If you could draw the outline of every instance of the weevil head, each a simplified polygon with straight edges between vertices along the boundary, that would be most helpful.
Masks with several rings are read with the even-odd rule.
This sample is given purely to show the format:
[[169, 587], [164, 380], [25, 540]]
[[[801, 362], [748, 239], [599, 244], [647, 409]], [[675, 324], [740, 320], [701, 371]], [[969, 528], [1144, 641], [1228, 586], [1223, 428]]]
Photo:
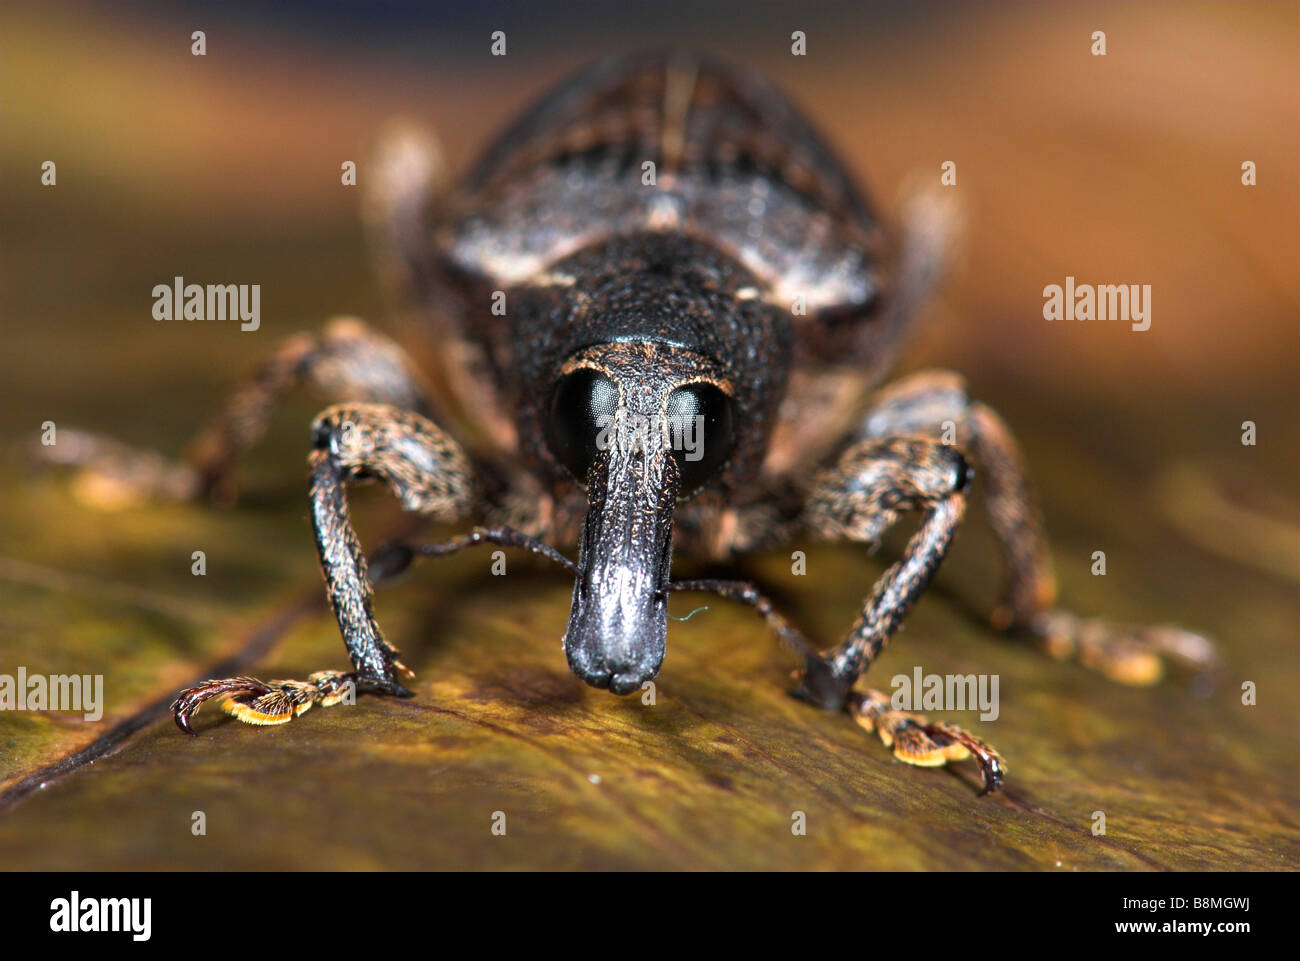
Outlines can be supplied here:
[[792, 362], [794, 342], [789, 315], [754, 295], [760, 282], [748, 269], [707, 243], [672, 232], [633, 234], [598, 242], [554, 263], [538, 282], [519, 292], [510, 311], [510, 345], [502, 384], [515, 399], [520, 455], [526, 465], [550, 481], [557, 500], [572, 504], [577, 486], [588, 504], [579, 539], [579, 567], [564, 645], [572, 671], [594, 686], [628, 694], [656, 676], [665, 654], [669, 576], [675, 508], [688, 499], [702, 518], [758, 477]]
[[552, 392], [546, 420], [546, 442], [554, 458], [585, 487], [588, 505], [579, 547], [578, 571], [564, 644], [571, 670], [589, 684], [621, 694], [632, 692], [657, 675], [666, 652], [667, 598], [675, 506], [715, 480], [735, 449], [735, 426], [731, 383], [708, 357], [681, 347], [650, 342], [621, 342], [590, 347], [565, 362]]

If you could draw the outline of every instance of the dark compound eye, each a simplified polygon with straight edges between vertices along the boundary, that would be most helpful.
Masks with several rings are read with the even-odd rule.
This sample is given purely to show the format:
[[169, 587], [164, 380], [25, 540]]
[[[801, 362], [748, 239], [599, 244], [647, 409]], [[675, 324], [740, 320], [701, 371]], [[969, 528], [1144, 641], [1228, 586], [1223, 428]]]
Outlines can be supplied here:
[[680, 497], [692, 494], [710, 480], [729, 458], [734, 445], [734, 432], [732, 402], [729, 396], [710, 383], [689, 384], [676, 390], [669, 397], [667, 408], [671, 445], [681, 472]]
[[588, 471], [597, 453], [597, 440], [601, 433], [609, 428], [618, 409], [619, 389], [613, 381], [596, 370], [581, 368], [563, 378], [555, 391], [546, 428], [547, 442], [555, 458], [581, 482], [585, 482]]

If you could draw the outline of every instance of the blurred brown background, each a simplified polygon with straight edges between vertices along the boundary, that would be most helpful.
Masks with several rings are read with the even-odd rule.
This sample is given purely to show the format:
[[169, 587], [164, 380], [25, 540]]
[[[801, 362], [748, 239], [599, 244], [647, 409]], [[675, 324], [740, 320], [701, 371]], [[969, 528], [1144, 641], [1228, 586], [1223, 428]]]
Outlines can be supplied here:
[[[397, 114], [432, 123], [457, 171], [527, 102], [574, 67], [612, 51], [662, 43], [702, 49], [762, 68], [806, 110], [888, 216], [906, 178], [954, 160], [969, 225], [959, 260], [904, 367], [938, 364], [961, 370], [1021, 435], [1054, 537], [1066, 601], [1090, 613], [1182, 624], [1219, 635], [1234, 663], [1219, 700], [1190, 702], [1186, 690], [1119, 694], [1088, 675], [1009, 647], [922, 605], [903, 644], [930, 643], [926, 669], [957, 669], [963, 655], [943, 635], [971, 634], [969, 670], [1005, 670], [1010, 656], [1041, 689], [1038, 724], [1107, 710], [1140, 743], [1162, 728], [1170, 791], [1206, 744], [1249, 768], [1267, 831], [1236, 838], [1248, 866], [1295, 866], [1295, 776], [1271, 763], [1293, 753], [1294, 687], [1275, 686], [1254, 715], [1223, 725], [1241, 677], [1296, 679], [1300, 448], [1296, 378], [1300, 360], [1300, 6], [1294, 3], [842, 4], [660, 2], [650, 6], [565, 3], [445, 5], [7, 4], [0, 18], [0, 214], [3, 230], [0, 440], [31, 438], [44, 420], [105, 431], [174, 454], [237, 377], [285, 335], [347, 312], [381, 323], [392, 308], [374, 276], [357, 214], [358, 192], [339, 185], [339, 163], [363, 160], [384, 122]], [[110, 671], [109, 723], [178, 687], [316, 581], [301, 484], [307, 420], [319, 403], [299, 397], [247, 465], [252, 501], [234, 512], [174, 507], [104, 515], [79, 508], [58, 476], [28, 477], [16, 456], [3, 462], [0, 668], [61, 669], [72, 650]], [[261, 283], [262, 330], [243, 334], [234, 323], [153, 322], [151, 288], [179, 274], [197, 283]], [[1137, 334], [1121, 321], [1043, 321], [1043, 287], [1069, 275], [1081, 282], [1151, 284], [1152, 329]], [[156, 724], [145, 743], [187, 758], [83, 789], [66, 779], [57, 810], [38, 797], [12, 809], [30, 842], [8, 853], [36, 852], [101, 789], [123, 796], [133, 777], [170, 784], [179, 764], [199, 763]], [[11, 783], [103, 732], [52, 717], [0, 717], [0, 783]], [[735, 635], [777, 666], [752, 682], [780, 694], [781, 664], [755, 622], [712, 601], [713, 628], [675, 625], [666, 671], [707, 671], [720, 653], [685, 654], [686, 644]], [[827, 640], [842, 630], [878, 568], [832, 550], [833, 579], [791, 586]], [[855, 821], [844, 821], [878, 853], [840, 862], [827, 851], [782, 863], [804, 866], [977, 866], [984, 863], [960, 829], [942, 845], [897, 852]], [[894, 766], [877, 744], [835, 727], [879, 789], [938, 790], [954, 811], [975, 804], [959, 783]], [[542, 636], [504, 659], [532, 657], [562, 691], [568, 678], [557, 650], [569, 588], [551, 579], [523, 618]], [[972, 523], [945, 574], [958, 593], [984, 599], [993, 580], [987, 536]], [[240, 758], [344, 722], [315, 713], [277, 733], [212, 729]], [[332, 624], [316, 615], [282, 675], [343, 660]], [[394, 612], [440, 583], [428, 569], [381, 604], [381, 619], [404, 649], [425, 629]], [[590, 865], [636, 864], [618, 845], [644, 828], [630, 794], [608, 838], [592, 842]], [[1214, 866], [1204, 849], [1144, 864], [1137, 836], [1089, 867]], [[148, 866], [173, 853], [165, 836], [116, 842], [102, 866]], [[1243, 771], [1222, 769], [1222, 791], [1197, 797], [1202, 818], [1227, 821]], [[187, 571], [191, 544], [221, 545], [212, 574], [198, 587]], [[742, 683], [720, 671], [709, 718], [748, 709], [727, 700]], [[1053, 837], [1047, 851], [993, 863], [1047, 868], [1070, 843]], [[1131, 790], [1160, 810], [1150, 757]], [[989, 735], [1010, 758], [1035, 748], [998, 727]], [[278, 864], [309, 867], [305, 845], [282, 839]], [[608, 719], [623, 711], [578, 690], [581, 709]], [[1089, 578], [1088, 556], [1106, 547], [1112, 574]], [[508, 56], [489, 57], [489, 34], [507, 32]], [[808, 56], [790, 56], [791, 31], [807, 32]], [[58, 187], [40, 186], [42, 161], [57, 162]], [[1242, 421], [1258, 423], [1258, 447], [1240, 445]], [[191, 56], [191, 31], [206, 31], [207, 56]], [[1092, 31], [1106, 31], [1108, 55], [1091, 56]], [[1258, 186], [1240, 184], [1244, 160], [1257, 163]], [[664, 864], [722, 866], [683, 852]], [[478, 623], [474, 648], [487, 647], [492, 626]], [[1170, 828], [1149, 811], [1148, 840]], [[1028, 775], [1026, 798], [1052, 791]], [[1114, 778], [1104, 759], [1084, 777]], [[338, 811], [362, 803], [341, 788]], [[530, 864], [557, 857], [540, 842]]]

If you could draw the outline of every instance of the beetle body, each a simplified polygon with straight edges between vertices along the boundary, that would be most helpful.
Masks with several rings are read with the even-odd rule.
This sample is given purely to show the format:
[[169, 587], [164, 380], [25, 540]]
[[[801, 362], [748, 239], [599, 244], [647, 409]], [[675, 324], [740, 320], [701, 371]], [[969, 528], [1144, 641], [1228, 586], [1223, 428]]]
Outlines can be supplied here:
[[[1197, 667], [1214, 662], [1208, 641], [1178, 629], [1117, 626], [1057, 610], [1050, 558], [1018, 448], [1006, 425], [950, 372], [922, 371], [871, 394], [937, 274], [947, 236], [942, 204], [914, 203], [897, 234], [887, 233], [820, 139], [771, 85], [747, 71], [699, 58], [651, 52], [602, 62], [560, 85], [512, 126], [454, 190], [436, 190], [433, 159], [401, 141], [379, 157], [368, 215], [431, 332], [438, 366], [433, 393], [401, 347], [354, 319], [336, 320], [321, 334], [290, 337], [199, 436], [188, 464], [151, 473], [106, 442], [81, 444], [87, 466], [147, 487], [155, 495], [212, 496], [225, 490], [236, 456], [259, 436], [277, 398], [297, 382], [310, 381], [338, 400], [313, 422], [309, 457], [311, 518], [327, 592], [354, 670], [317, 672], [304, 681], [212, 680], [183, 691], [173, 709], [181, 730], [209, 698], [250, 724], [283, 724], [312, 706], [338, 703], [355, 689], [410, 697], [399, 677], [410, 673], [377, 624], [371, 588], [421, 555], [440, 556], [486, 543], [528, 549], [575, 575], [564, 647], [572, 672], [591, 685], [625, 695], [658, 675], [666, 653], [669, 592], [707, 590], [753, 606], [799, 660], [798, 694], [822, 708], [846, 711], [908, 763], [930, 766], [974, 756], [990, 790], [1000, 785], [1004, 766], [994, 749], [961, 728], [898, 711], [881, 692], [854, 687], [935, 575], [963, 518], [977, 463], [1005, 574], [992, 622], [1127, 683], [1153, 683], [1166, 657]], [[905, 513], [921, 518], [901, 557], [879, 577], [842, 642], [824, 651], [802, 634], [748, 581], [672, 579], [673, 550], [718, 562], [760, 548], [836, 540], [872, 545]], [[378, 480], [408, 509], [438, 522], [475, 525], [464, 535], [436, 544], [391, 543], [368, 559], [351, 527], [345, 490], [353, 483]]]

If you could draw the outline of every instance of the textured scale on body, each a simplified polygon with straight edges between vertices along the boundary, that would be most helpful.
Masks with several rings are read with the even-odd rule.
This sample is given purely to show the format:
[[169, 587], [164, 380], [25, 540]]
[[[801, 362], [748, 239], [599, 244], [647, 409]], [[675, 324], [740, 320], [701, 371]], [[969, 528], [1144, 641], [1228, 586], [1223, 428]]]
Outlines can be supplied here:
[[[610, 237], [640, 232], [677, 233], [704, 241], [753, 272], [762, 292], [787, 313], [794, 295], [809, 295], [811, 320], [821, 311], [864, 313], [875, 303], [881, 287], [882, 232], [864, 202], [820, 140], [775, 88], [760, 77], [714, 61], [653, 53], [626, 61], [599, 64], [567, 81], [514, 124], [487, 153], [467, 179], [449, 227], [439, 233], [439, 246], [453, 268], [503, 287], [539, 282], [558, 260]], [[642, 182], [646, 162], [656, 165], [653, 188]]]

